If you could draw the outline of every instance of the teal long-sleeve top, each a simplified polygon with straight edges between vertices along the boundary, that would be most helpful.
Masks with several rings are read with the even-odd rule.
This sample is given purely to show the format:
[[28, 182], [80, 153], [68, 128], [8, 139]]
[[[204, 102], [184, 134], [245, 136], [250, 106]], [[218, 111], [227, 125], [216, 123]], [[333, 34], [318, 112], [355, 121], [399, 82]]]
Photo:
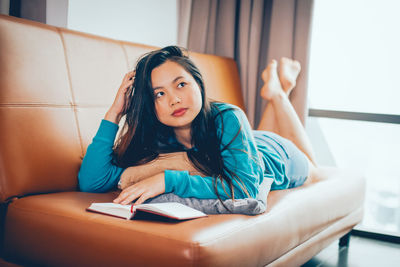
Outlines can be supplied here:
[[[284, 166], [278, 155], [254, 138], [254, 133], [243, 111], [234, 105], [223, 103], [215, 103], [220, 111], [228, 109], [216, 118], [217, 135], [221, 137], [221, 148], [226, 145], [234, 139], [227, 149], [222, 151], [221, 155], [227, 168], [236, 174], [240, 181], [233, 179], [235, 199], [250, 197], [245, 192], [245, 187], [251, 198], [255, 198], [258, 193], [258, 189], [264, 178], [273, 178], [276, 185], [286, 187], [288, 181], [284, 174]], [[86, 192], [105, 192], [116, 189], [121, 175], [125, 169], [113, 164], [113, 146], [119, 125], [103, 119], [91, 144], [89, 145], [78, 175], [80, 190]], [[215, 181], [214, 177], [204, 177], [197, 175], [190, 175], [188, 171], [170, 170], [164, 171], [166, 193], [174, 193], [181, 197], [194, 197], [202, 199], [210, 199], [217, 198], [214, 185]], [[228, 184], [223, 185], [218, 181], [217, 188], [219, 194], [222, 199], [230, 198]]]

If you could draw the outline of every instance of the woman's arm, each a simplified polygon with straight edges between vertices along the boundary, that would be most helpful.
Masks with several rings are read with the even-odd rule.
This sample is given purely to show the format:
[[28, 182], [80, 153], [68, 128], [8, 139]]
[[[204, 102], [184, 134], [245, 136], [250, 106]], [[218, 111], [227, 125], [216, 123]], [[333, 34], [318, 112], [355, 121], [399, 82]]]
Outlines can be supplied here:
[[88, 146], [87, 151], [84, 157], [78, 176], [79, 186], [81, 191], [90, 192], [105, 192], [110, 190], [116, 188], [117, 184], [124, 169], [118, 167], [112, 164], [113, 158], [113, 148], [116, 134], [118, 130], [118, 124], [126, 107], [125, 103], [126, 97], [130, 95], [134, 79], [135, 71], [131, 71], [125, 75], [112, 105], [106, 114], [104, 119], [101, 123], [92, 143]]
[[161, 154], [158, 158], [148, 163], [142, 165], [130, 167], [128, 168], [122, 173], [120, 187], [122, 191], [114, 201], [114, 203], [127, 204], [136, 199], [135, 205], [142, 203], [149, 198], [157, 196], [165, 192], [165, 178], [164, 171], [168, 169], [190, 172], [191, 175], [197, 175], [200, 177], [206, 176], [206, 175], [196, 170], [188, 158], [186, 152], [175, 152], [173, 153]]
[[[221, 127], [221, 116], [217, 121], [217, 132], [218, 136], [222, 136], [222, 141], [221, 148], [228, 144], [238, 133], [237, 137], [233, 141], [226, 150], [222, 151], [221, 155], [226, 167], [231, 171], [235, 173], [240, 180], [236, 180], [230, 174], [226, 174], [231, 177], [233, 182], [235, 198], [257, 197], [260, 181], [263, 181], [264, 172], [263, 163], [259, 155], [251, 128], [246, 116], [243, 111], [236, 107], [234, 110], [230, 110], [223, 113], [223, 133]], [[165, 170], [165, 192], [168, 193], [172, 192], [181, 197], [194, 197], [203, 199], [210, 198], [217, 198], [214, 188], [217, 188], [218, 192], [222, 199], [230, 198], [230, 189], [226, 181], [215, 184], [215, 179], [212, 177], [203, 177], [196, 175], [191, 175], [188, 171]], [[246, 194], [246, 189], [249, 195]]]
[[116, 188], [117, 184], [121, 180], [120, 188], [123, 189], [142, 180], [153, 176], [166, 170], [186, 170], [195, 175], [206, 176], [197, 171], [188, 158], [186, 152], [178, 152], [165, 154], [161, 154], [158, 158], [146, 164], [127, 168], [121, 168], [112, 164], [113, 158], [113, 147], [116, 134], [118, 130], [118, 125], [105, 119], [101, 123], [97, 133], [89, 147], [83, 160], [78, 176], [80, 190], [86, 192], [105, 192]]
[[[250, 197], [255, 198], [259, 191], [259, 186], [260, 182], [263, 178], [264, 170], [250, 126], [244, 113], [239, 108], [232, 111], [225, 112], [223, 116], [224, 126], [224, 132], [219, 131], [218, 134], [222, 136], [222, 148], [230, 142], [233, 137], [237, 136], [227, 149], [222, 152], [221, 155], [227, 168], [235, 173], [240, 181], [233, 178], [234, 193], [236, 199], [240, 199]], [[151, 176], [125, 188], [114, 202], [125, 204], [137, 199], [135, 204], [139, 204], [147, 199], [163, 193], [173, 193], [183, 198], [189, 197], [193, 197], [201, 199], [216, 199], [215, 187], [222, 199], [226, 199], [230, 198], [230, 188], [226, 182], [215, 182], [215, 178], [206, 176], [197, 175], [186, 170], [180, 170], [179, 166], [181, 162], [178, 156], [177, 165], [175, 171], [166, 159], [165, 163], [167, 167], [163, 173], [157, 173]], [[185, 168], [190, 170], [190, 165]]]
[[116, 166], [112, 164], [113, 158], [113, 147], [116, 134], [118, 130], [118, 125], [106, 120], [102, 120], [99, 128], [91, 144], [89, 145], [78, 174], [78, 178], [80, 190], [86, 192], [106, 192], [110, 190], [115, 189], [119, 180], [120, 176], [124, 169]]
[[205, 176], [195, 168], [188, 158], [186, 152], [175, 152], [173, 153], [161, 154], [158, 158], [148, 163], [142, 165], [130, 167], [128, 168], [122, 173], [121, 178], [120, 188], [124, 189], [142, 180], [163, 172], [166, 170], [184, 170], [189, 171], [192, 175], [196, 175]]

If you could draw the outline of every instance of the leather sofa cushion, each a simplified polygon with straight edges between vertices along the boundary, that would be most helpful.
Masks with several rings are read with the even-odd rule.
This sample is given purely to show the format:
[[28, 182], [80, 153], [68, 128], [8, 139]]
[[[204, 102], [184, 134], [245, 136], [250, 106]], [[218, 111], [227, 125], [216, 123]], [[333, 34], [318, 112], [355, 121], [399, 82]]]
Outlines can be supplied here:
[[[43, 24], [0, 14], [0, 89], [0, 122], [2, 129], [0, 136], [0, 166], [1, 171], [0, 202], [6, 202], [13, 198], [32, 194], [74, 190], [77, 186], [77, 175], [81, 161], [96, 131], [101, 120], [113, 101], [124, 74], [133, 68], [138, 57], [157, 48], [150, 46], [115, 40]], [[211, 98], [236, 105], [244, 109], [244, 105], [237, 66], [233, 59], [195, 53], [190, 53], [203, 74], [207, 92]]]
[[[119, 192], [99, 194], [76, 192], [68, 192], [31, 196], [16, 200], [9, 205], [5, 228], [5, 257], [24, 264], [35, 263], [58, 266], [94, 266], [155, 265], [161, 262], [171, 266], [257, 266], [269, 263], [322, 231], [331, 224], [341, 224], [340, 230], [349, 229], [361, 219], [362, 213], [360, 207], [363, 197], [364, 183], [362, 179], [347, 175], [342, 179], [332, 179], [294, 189], [271, 192], [268, 198], [268, 212], [258, 216], [232, 215], [210, 215], [209, 217], [181, 222], [162, 222], [134, 220], [130, 221], [85, 211], [91, 202], [110, 202]], [[25, 255], [22, 260], [18, 255]]]

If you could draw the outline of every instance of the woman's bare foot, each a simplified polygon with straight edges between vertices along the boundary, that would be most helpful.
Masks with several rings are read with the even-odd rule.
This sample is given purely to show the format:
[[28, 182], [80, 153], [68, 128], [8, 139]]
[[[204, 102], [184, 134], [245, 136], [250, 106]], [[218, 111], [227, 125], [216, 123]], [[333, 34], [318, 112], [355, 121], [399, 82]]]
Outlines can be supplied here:
[[292, 90], [296, 85], [296, 80], [301, 70], [301, 66], [299, 62], [285, 57], [284, 57], [280, 59], [279, 66], [279, 76], [280, 82], [284, 91], [285, 91], [288, 96]]
[[270, 100], [276, 95], [283, 92], [283, 87], [282, 89], [281, 83], [278, 77], [277, 66], [277, 62], [276, 60], [272, 60], [268, 65], [266, 69], [263, 71], [262, 76], [264, 83], [260, 93], [262, 98], [266, 100]]

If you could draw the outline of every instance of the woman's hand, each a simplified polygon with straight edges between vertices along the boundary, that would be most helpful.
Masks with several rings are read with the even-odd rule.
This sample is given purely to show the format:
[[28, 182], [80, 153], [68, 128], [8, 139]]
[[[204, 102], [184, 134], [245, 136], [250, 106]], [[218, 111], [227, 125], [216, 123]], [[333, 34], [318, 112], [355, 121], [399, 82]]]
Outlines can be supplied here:
[[141, 176], [137, 175], [138, 171], [138, 168], [140, 172], [140, 166], [132, 166], [134, 167], [129, 167], [124, 170], [122, 174], [121, 174], [119, 187], [123, 190], [129, 186], [130, 186], [138, 182], [144, 178], [147, 178], [145, 177], [139, 177]]
[[124, 77], [120, 87], [118, 91], [114, 101], [112, 105], [106, 114], [105, 119], [115, 123], [118, 124], [125, 110], [126, 103], [126, 94], [132, 92], [127, 92], [130, 90], [128, 90], [133, 84], [136, 72], [132, 71], [127, 73]]
[[143, 180], [139, 182], [124, 189], [119, 195], [113, 202], [125, 205], [130, 203], [136, 199], [138, 200], [133, 205], [138, 205], [142, 203], [148, 199], [159, 195], [165, 192], [165, 182], [164, 173], [160, 173], [153, 176]]
[[186, 152], [175, 152], [173, 153], [161, 154], [158, 158], [148, 163], [137, 166], [129, 167], [123, 172], [120, 179], [121, 181], [120, 188], [124, 189], [133, 184], [137, 183], [146, 178], [151, 177], [166, 170], [179, 170], [183, 171], [185, 170], [189, 171], [191, 175], [207, 176], [197, 170], [188, 158]]

